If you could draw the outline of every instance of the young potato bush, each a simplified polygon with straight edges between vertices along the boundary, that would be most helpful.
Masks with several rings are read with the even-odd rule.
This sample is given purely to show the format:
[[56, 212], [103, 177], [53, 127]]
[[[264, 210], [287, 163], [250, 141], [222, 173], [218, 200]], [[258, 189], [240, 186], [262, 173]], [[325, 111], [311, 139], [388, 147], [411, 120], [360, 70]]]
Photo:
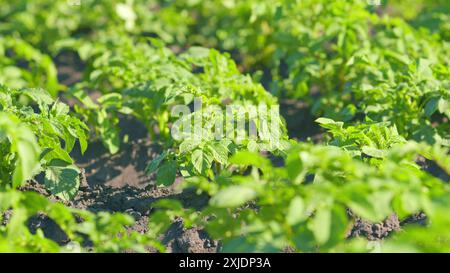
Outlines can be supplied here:
[[[270, 95], [260, 84], [254, 83], [248, 75], [242, 75], [238, 70], [235, 63], [226, 55], [204, 48], [194, 47], [177, 56], [165, 47], [160, 41], [152, 40], [152, 46], [145, 42], [136, 42], [122, 37], [110, 41], [115, 46], [111, 46], [106, 42], [91, 45], [93, 59], [89, 81], [79, 84], [71, 93], [84, 104], [76, 108], [94, 127], [111, 153], [117, 152], [120, 144], [118, 128], [118, 114], [127, 114], [135, 116], [145, 124], [152, 138], [163, 140], [166, 148], [176, 147], [175, 151], [167, 151], [152, 162], [147, 171], [151, 173], [157, 171], [158, 182], [167, 185], [174, 181], [176, 169], [184, 170], [183, 175], [205, 174], [214, 163], [217, 168], [227, 165], [228, 156], [241, 149], [265, 150], [261, 147], [265, 144], [273, 151], [281, 151], [287, 146], [287, 136], [284, 122], [280, 116], [274, 118], [280, 129], [278, 133], [282, 141], [278, 144], [274, 144], [278, 139], [268, 131], [265, 141], [249, 140], [237, 144], [234, 136], [226, 136], [220, 141], [214, 138], [213, 130], [186, 136], [181, 139], [172, 139], [169, 126], [177, 119], [170, 113], [173, 105], [192, 105], [199, 98], [205, 111], [194, 112], [182, 118], [189, 124], [199, 118], [206, 124], [224, 123], [222, 113], [215, 115], [213, 110], [225, 111], [224, 103], [240, 106], [247, 115], [261, 103], [269, 107], [276, 106], [277, 99]], [[251, 119], [255, 124], [259, 135], [263, 134], [262, 122], [261, 118], [269, 120], [268, 116], [261, 117], [254, 114], [245, 119], [245, 123]], [[86, 89], [99, 90], [103, 95], [95, 103], [83, 92], [82, 87]], [[231, 114], [237, 119], [239, 115], [237, 111]], [[155, 134], [155, 126], [160, 134]]]
[[[49, 56], [44, 54], [25, 41], [11, 36], [0, 37], [0, 73], [0, 84], [3, 84], [13, 88], [34, 87], [44, 87], [55, 97], [58, 91], [62, 88], [58, 83], [56, 68], [52, 60]], [[25, 64], [18, 65], [23, 62]]]
[[[144, 236], [135, 232], [128, 232], [125, 227], [134, 223], [133, 217], [122, 214], [112, 214], [104, 212], [98, 214], [66, 207], [61, 203], [53, 203], [35, 192], [17, 190], [18, 186], [23, 186], [41, 172], [45, 173], [44, 183], [48, 190], [63, 200], [71, 199], [77, 192], [80, 181], [80, 174], [69, 154], [78, 139], [82, 152], [87, 148], [86, 135], [87, 127], [79, 120], [67, 114], [69, 109], [65, 104], [53, 100], [48, 93], [41, 89], [10, 89], [1, 85], [0, 90], [0, 103], [1, 107], [0, 118], [1, 155], [0, 168], [0, 252], [77, 252], [89, 250], [85, 247], [89, 244], [94, 251], [105, 252], [115, 252], [133, 249], [137, 251], [145, 251], [144, 246], [151, 246], [163, 251], [163, 246], [156, 241], [150, 233]], [[38, 214], [44, 214], [57, 223], [67, 237], [68, 244], [61, 246], [44, 236], [41, 229], [34, 234], [29, 231], [28, 219]], [[20, 98], [26, 97], [37, 104], [38, 113], [30, 106], [21, 104]], [[62, 139], [64, 147], [59, 146]]]
[[[79, 171], [69, 154], [78, 140], [82, 153], [87, 149], [87, 126], [77, 118], [68, 115], [69, 107], [63, 103], [53, 100], [49, 94], [42, 89], [10, 89], [1, 85], [0, 90], [0, 106], [5, 119], [5, 124], [9, 124], [7, 133], [2, 144], [4, 152], [3, 156], [4, 168], [9, 169], [16, 164], [12, 182], [13, 187], [19, 186], [27, 180], [41, 172], [45, 172], [45, 183], [52, 192], [62, 198], [69, 199], [76, 194], [79, 184]], [[20, 101], [25, 98], [38, 106], [36, 110], [30, 105], [25, 105]], [[25, 134], [21, 136], [20, 132], [15, 132], [14, 124], [18, 124], [20, 129], [24, 125]], [[30, 164], [38, 158], [38, 165]], [[31, 140], [38, 136], [35, 145]], [[27, 142], [21, 143], [20, 138], [24, 138]], [[4, 172], [3, 175], [8, 176], [10, 172]], [[30, 129], [32, 133], [26, 133]], [[3, 182], [7, 184], [8, 179]]]

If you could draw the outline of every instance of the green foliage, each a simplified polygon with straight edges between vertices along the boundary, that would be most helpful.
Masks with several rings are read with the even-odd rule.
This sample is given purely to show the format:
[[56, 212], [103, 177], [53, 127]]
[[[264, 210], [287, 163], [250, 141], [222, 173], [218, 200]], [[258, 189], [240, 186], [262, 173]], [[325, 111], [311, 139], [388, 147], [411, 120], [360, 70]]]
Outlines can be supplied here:
[[77, 193], [79, 187], [80, 181], [80, 172], [78, 168], [74, 165], [67, 166], [49, 166], [45, 172], [45, 178], [44, 182], [46, 187], [55, 195], [59, 197], [64, 200], [68, 200], [73, 199]]
[[[0, 207], [0, 252], [76, 252], [85, 251], [88, 241], [93, 246], [93, 250], [101, 252], [115, 252], [128, 250], [145, 251], [144, 246], [151, 246], [163, 251], [163, 247], [152, 236], [144, 236], [134, 232], [128, 232], [125, 227], [133, 224], [134, 220], [130, 216], [121, 214], [111, 214], [103, 212], [97, 214], [69, 208], [60, 203], [53, 203], [37, 193], [31, 192], [22, 192], [11, 188], [16, 188], [36, 176], [39, 172], [45, 171], [44, 185], [55, 195], [66, 200], [73, 198], [77, 191], [80, 182], [79, 169], [74, 165], [69, 153], [78, 138], [82, 152], [86, 149], [86, 126], [79, 120], [68, 115], [68, 107], [60, 102], [55, 102], [43, 89], [30, 89], [14, 90], [2, 86], [0, 90], [1, 100], [0, 125], [1, 149], [1, 157], [0, 172], [1, 176]], [[31, 233], [28, 227], [29, 218], [38, 214], [44, 214], [57, 224], [70, 242], [62, 246], [44, 236], [43, 230], [38, 229], [35, 234]], [[37, 105], [38, 113], [32, 107], [20, 103], [20, 99], [25, 96]], [[61, 139], [64, 143], [64, 147], [60, 147]]]
[[448, 203], [435, 208], [433, 213], [429, 218], [429, 223], [426, 227], [414, 225], [406, 228], [403, 232], [394, 235], [393, 239], [386, 243], [383, 249], [387, 252], [418, 252], [425, 253], [429, 252], [436, 253], [443, 252], [445, 253], [449, 251], [449, 243], [450, 235], [447, 227], [450, 222], [446, 207]]
[[[79, 185], [78, 169], [72, 165], [73, 161], [69, 154], [78, 140], [81, 152], [85, 151], [87, 147], [87, 126], [75, 117], [68, 115], [69, 107], [63, 103], [53, 100], [47, 92], [41, 89], [11, 89], [0, 86], [0, 105], [4, 127], [2, 129], [2, 170], [2, 187], [8, 185], [9, 177], [13, 177], [12, 184], [13, 188], [19, 186], [39, 173], [45, 170], [47, 183], [52, 192], [59, 195], [65, 199], [72, 197], [77, 190]], [[29, 100], [30, 105], [22, 103]]]
[[[348, 208], [355, 214], [371, 221], [381, 221], [395, 212], [402, 219], [421, 210], [430, 216], [439, 218], [442, 205], [449, 201], [448, 186], [425, 172], [414, 166], [413, 159], [419, 154], [429, 157], [431, 149], [426, 145], [409, 142], [391, 149], [387, 154], [384, 160], [377, 168], [353, 158], [341, 148], [326, 146], [303, 144], [292, 147], [287, 153], [285, 167], [273, 167], [267, 159], [256, 154], [238, 153], [230, 161], [236, 164], [243, 165], [255, 164], [249, 175], [241, 176], [233, 175], [227, 170], [212, 183], [202, 177], [188, 180], [185, 187], [195, 186], [202, 192], [207, 192], [211, 197], [208, 207], [204, 209], [198, 219], [210, 219], [207, 221], [202, 220], [197, 223], [205, 227], [213, 238], [220, 239], [224, 245], [223, 251], [279, 251], [289, 246], [299, 251], [330, 251], [349, 246], [346, 237], [353, 219], [345, 213]], [[445, 217], [431, 222], [432, 230], [421, 227], [419, 231], [430, 232], [426, 238], [437, 238], [442, 235], [445, 241], [446, 232], [440, 233], [445, 227]], [[437, 251], [446, 251], [436, 242], [428, 242], [428, 248]], [[444, 158], [430, 157], [445, 164], [450, 158], [442, 151]], [[390, 250], [390, 245], [400, 246], [395, 239], [387, 243], [386, 252]], [[425, 240], [418, 237], [416, 241]]]
[[381, 159], [385, 157], [390, 149], [396, 145], [404, 143], [407, 141], [400, 135], [399, 135], [395, 126], [389, 127], [389, 123], [376, 123], [368, 121], [365, 123], [354, 126], [348, 126], [344, 128], [344, 123], [325, 118], [320, 118], [315, 120], [333, 136], [329, 144], [331, 145], [340, 147], [349, 152], [351, 155], [366, 158], [373, 164], [379, 164]]
[[[411, 9], [417, 11], [424, 7], [427, 12], [410, 24], [401, 18], [388, 15], [391, 4], [381, 6], [379, 12], [362, 0], [346, 1], [278, 1], [173, 1], [166, 9], [174, 9], [192, 14], [197, 20], [190, 26], [193, 34], [189, 36], [192, 43], [217, 47], [234, 53], [247, 71], [264, 70], [264, 82], [270, 83], [271, 92], [283, 97], [299, 98], [311, 105], [314, 115], [347, 122], [358, 116], [365, 115], [378, 122], [388, 121], [396, 125], [400, 133], [415, 140], [448, 145], [449, 128], [445, 121], [448, 117], [448, 83], [449, 49], [446, 34], [445, 12], [448, 8], [448, 3], [441, 2], [419, 1], [413, 5], [407, 4]], [[404, 12], [404, 6], [393, 2], [392, 7], [401, 7]], [[432, 34], [437, 31], [440, 35]]]
[[58, 91], [63, 88], [58, 83], [57, 72], [56, 68], [52, 60], [49, 56], [44, 54], [25, 41], [14, 37], [5, 36], [7, 37], [0, 37], [0, 84], [3, 84], [13, 88], [34, 87], [42, 87], [49, 91], [54, 98], [56, 96]]
[[[178, 166], [184, 175], [206, 174], [214, 163], [217, 170], [226, 166], [229, 155], [241, 149], [281, 151], [285, 148], [287, 137], [283, 119], [278, 115], [271, 119], [270, 110], [263, 116], [256, 113], [259, 103], [275, 108], [277, 101], [259, 84], [254, 83], [248, 75], [242, 75], [228, 55], [204, 48], [194, 47], [177, 56], [162, 45], [161, 41], [151, 40], [152, 46], [144, 41], [138, 42], [122, 37], [115, 39], [106, 38], [112, 45], [107, 42], [91, 44], [92, 65], [89, 81], [78, 85], [71, 92], [83, 105], [75, 107], [95, 129], [105, 145], [111, 153], [117, 152], [120, 141], [117, 127], [119, 114], [129, 114], [135, 116], [145, 124], [153, 139], [164, 139], [166, 148], [177, 147], [173, 155], [162, 162], [160, 158], [155, 159], [149, 173], [157, 171], [157, 183], [168, 185], [172, 183]], [[249, 133], [247, 129], [232, 135], [225, 135], [218, 140], [216, 136], [217, 124], [222, 127], [224, 134], [229, 129], [224, 122], [226, 117], [246, 123], [253, 122], [262, 141], [252, 140], [237, 141], [240, 136], [244, 139]], [[191, 105], [196, 103], [195, 98], [201, 99], [202, 110], [185, 114], [178, 119], [172, 108], [176, 104]], [[175, 139], [171, 139], [169, 124], [183, 132], [185, 123], [193, 126], [194, 131]], [[103, 94], [95, 104], [80, 88], [100, 90]], [[268, 123], [277, 124], [280, 128], [278, 132], [272, 132], [265, 129]], [[225, 115], [226, 105], [232, 104], [239, 107], [231, 110], [230, 114]], [[208, 128], [194, 128], [196, 119]], [[276, 144], [278, 138], [282, 139], [282, 143]], [[154, 134], [157, 127], [159, 134]]]
[[38, 161], [40, 154], [40, 148], [37, 143], [35, 136], [31, 130], [24, 125], [20, 123], [20, 120], [12, 114], [1, 112], [0, 115], [1, 149], [1, 183], [3, 188], [5, 184], [10, 183], [15, 187], [20, 185], [25, 181], [31, 178], [39, 167]]
[[79, 6], [76, 1], [58, 0], [53, 1], [45, 0], [37, 0], [32, 2], [24, 0], [20, 0], [13, 2], [6, 0], [1, 0], [0, 4], [3, 8], [0, 12], [0, 34], [5, 35], [15, 34], [26, 40], [47, 52], [55, 53], [68, 44], [72, 43], [74, 38], [82, 36], [95, 36], [97, 32], [108, 30], [130, 34], [147, 33], [155, 33], [170, 42], [177, 38], [185, 41], [187, 28], [185, 22], [191, 21], [188, 16], [169, 9], [158, 12], [153, 12], [158, 5], [157, 1], [149, 0], [136, 0], [132, 1], [110, 0], [81, 0]]

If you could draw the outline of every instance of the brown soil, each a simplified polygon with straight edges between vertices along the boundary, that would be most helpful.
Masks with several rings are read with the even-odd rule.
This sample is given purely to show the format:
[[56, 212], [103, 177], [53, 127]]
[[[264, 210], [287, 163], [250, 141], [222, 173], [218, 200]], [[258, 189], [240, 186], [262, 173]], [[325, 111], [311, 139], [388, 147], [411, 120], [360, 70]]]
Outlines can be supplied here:
[[307, 105], [307, 104], [301, 101], [292, 99], [286, 99], [280, 101], [280, 111], [281, 115], [285, 118], [287, 126], [289, 137], [300, 141], [304, 141], [310, 139], [316, 143], [321, 141], [323, 137], [323, 132], [324, 132], [318, 124], [314, 122], [315, 118], [311, 114], [311, 109]]
[[403, 226], [410, 224], [426, 225], [427, 221], [427, 217], [423, 212], [411, 215], [402, 220], [398, 218], [397, 214], [393, 214], [380, 223], [373, 223], [369, 221], [353, 216], [351, 212], [349, 212], [349, 216], [354, 217], [354, 221], [352, 227], [347, 235], [348, 238], [360, 237], [364, 237], [371, 241], [380, 240], [385, 238], [389, 236], [395, 232], [401, 230]]
[[70, 86], [82, 80], [83, 74], [82, 72], [85, 66], [79, 57], [77, 53], [70, 51], [63, 51], [55, 57], [54, 61], [57, 67], [58, 73], [58, 81], [62, 84], [67, 85], [65, 86]]
[[348, 235], [349, 238], [355, 237], [359, 237], [361, 236], [366, 238], [369, 240], [379, 240], [389, 236], [392, 232], [400, 230], [400, 221], [397, 216], [398, 215], [393, 214], [382, 222], [380, 223], [372, 223], [368, 221], [364, 220], [360, 218], [356, 218], [354, 222], [351, 230]]

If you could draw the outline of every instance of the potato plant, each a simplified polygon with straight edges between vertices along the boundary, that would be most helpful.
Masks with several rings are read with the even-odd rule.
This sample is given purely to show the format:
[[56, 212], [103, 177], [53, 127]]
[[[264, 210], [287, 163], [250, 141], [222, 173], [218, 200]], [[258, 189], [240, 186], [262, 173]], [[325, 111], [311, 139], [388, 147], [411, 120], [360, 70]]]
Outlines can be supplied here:
[[[69, 154], [77, 140], [83, 152], [86, 148], [86, 125], [76, 118], [68, 115], [68, 106], [60, 102], [54, 101], [47, 92], [41, 89], [10, 89], [1, 85], [0, 90], [1, 105], [0, 124], [1, 147], [0, 218], [3, 223], [0, 227], [0, 252], [78, 252], [87, 244], [87, 238], [97, 251], [115, 251], [134, 249], [138, 251], [144, 251], [143, 245], [163, 248], [150, 234], [144, 236], [133, 232], [118, 239], [117, 234], [126, 232], [125, 225], [132, 225], [134, 221], [132, 217], [122, 214], [112, 214], [104, 212], [98, 214], [66, 207], [61, 203], [54, 203], [35, 192], [23, 192], [16, 189], [20, 186], [24, 186], [40, 173], [44, 173], [44, 184], [51, 193], [63, 200], [69, 200], [76, 194], [80, 183], [80, 171], [73, 161]], [[28, 218], [43, 213], [57, 223], [67, 237], [69, 244], [62, 246], [44, 236], [42, 229], [33, 234], [28, 227]], [[27, 97], [31, 102], [27, 105], [20, 102], [22, 97]], [[40, 111], [36, 113], [30, 105], [34, 105]], [[60, 141], [64, 141], [64, 146], [60, 146]]]
[[44, 87], [54, 98], [60, 89], [62, 89], [58, 82], [56, 68], [51, 58], [47, 55], [41, 52], [25, 41], [11, 36], [0, 36], [0, 58], [1, 56], [0, 69], [1, 73], [0, 80], [1, 83], [13, 88], [34, 87]]
[[[287, 135], [283, 119], [278, 115], [278, 108], [274, 109], [277, 115], [271, 120], [269, 112], [262, 116], [255, 112], [259, 104], [264, 104], [268, 108], [276, 105], [277, 99], [265, 91], [261, 85], [254, 82], [250, 76], [241, 74], [232, 60], [226, 55], [206, 48], [194, 47], [177, 56], [169, 50], [158, 40], [151, 40], [151, 46], [145, 41], [136, 42], [121, 37], [101, 43], [88, 45], [94, 58], [88, 82], [80, 83], [71, 93], [83, 104], [75, 109], [96, 128], [100, 137], [107, 148], [113, 153], [119, 150], [120, 142], [118, 129], [119, 115], [125, 114], [134, 116], [145, 124], [152, 139], [163, 141], [166, 148], [175, 148], [160, 155], [148, 166], [147, 173], [158, 171], [158, 183], [169, 185], [174, 181], [177, 168], [186, 176], [205, 174], [207, 170], [212, 175], [210, 168], [213, 162], [217, 168], [228, 164], [228, 156], [243, 148], [255, 151], [269, 150], [280, 153], [287, 145]], [[230, 115], [237, 120], [241, 112], [245, 116], [244, 123], [253, 122], [259, 135], [265, 135], [263, 140], [246, 140], [242, 143], [237, 143], [235, 134], [231, 136], [226, 135], [225, 115], [221, 112], [226, 110], [223, 103], [238, 106]], [[177, 104], [194, 105], [197, 99], [205, 110], [187, 114], [178, 121], [179, 124], [187, 123], [194, 128], [193, 121], [199, 118], [204, 125], [209, 124], [211, 128], [192, 134], [176, 139], [171, 136], [171, 127], [179, 125], [174, 123], [179, 118], [173, 110]], [[90, 90], [99, 90], [102, 94], [95, 104], [85, 93]], [[277, 123], [280, 132], [263, 132], [265, 123]], [[218, 121], [223, 129], [223, 136], [219, 140], [214, 137], [215, 126]], [[277, 133], [282, 140], [275, 145]], [[109, 46], [108, 42], [115, 43], [114, 47]]]

